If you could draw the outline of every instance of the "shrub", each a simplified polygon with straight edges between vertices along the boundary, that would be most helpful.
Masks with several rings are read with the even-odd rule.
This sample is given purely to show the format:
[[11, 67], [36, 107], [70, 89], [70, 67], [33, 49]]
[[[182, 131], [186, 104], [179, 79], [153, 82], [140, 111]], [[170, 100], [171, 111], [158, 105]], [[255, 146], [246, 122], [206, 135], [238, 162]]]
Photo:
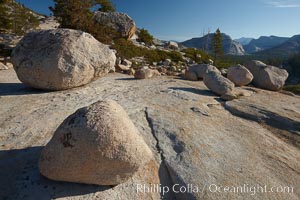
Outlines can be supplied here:
[[[181, 51], [184, 52], [186, 57], [187, 57], [193, 60], [197, 63], [202, 63], [206, 64], [209, 63], [209, 59], [210, 59], [209, 55], [207, 54], [202, 50], [201, 50], [194, 48], [187, 48]], [[201, 55], [201, 58], [197, 56], [200, 55]]]
[[116, 40], [115, 41], [115, 45], [114, 43], [113, 48], [117, 50], [119, 56], [123, 59], [130, 59], [134, 57], [143, 57], [150, 63], [154, 62], [158, 62], [166, 59], [170, 59], [174, 62], [184, 61], [180, 53], [175, 51], [167, 52], [168, 51], [156, 50], [152, 50], [136, 46], [130, 41], [129, 41], [125, 39], [118, 39]]
[[289, 85], [284, 87], [284, 90], [292, 92], [296, 94], [300, 94], [300, 84], [296, 85]]
[[39, 25], [39, 21], [36, 16], [33, 15], [32, 11], [20, 4], [15, 2], [15, 1], [4, 0], [0, 0], [0, 32], [13, 33], [19, 35], [23, 35], [30, 30], [34, 29], [35, 28]]
[[96, 0], [95, 2], [100, 4], [101, 5], [101, 9], [100, 7], [99, 11], [106, 12], [114, 12], [116, 11], [115, 7], [111, 1], [109, 0]]
[[111, 44], [114, 38], [120, 38], [120, 34], [112, 28], [105, 26], [99, 24], [93, 20], [93, 14], [91, 10], [96, 6], [101, 6], [100, 10], [107, 11], [113, 11], [115, 10], [113, 6], [109, 0], [89, 0], [85, 1], [75, 0], [54, 0], [55, 6], [49, 8], [57, 18], [61, 25], [59, 26], [62, 28], [67, 28], [79, 30], [90, 33], [98, 40], [103, 43], [107, 44]]
[[145, 29], [141, 29], [138, 33], [139, 41], [142, 42], [143, 42], [148, 45], [152, 45], [153, 43], [153, 41], [154, 37]]
[[297, 54], [292, 57], [288, 60], [288, 64], [291, 66], [292, 70], [292, 74], [296, 77], [300, 77], [300, 53], [298, 54]]

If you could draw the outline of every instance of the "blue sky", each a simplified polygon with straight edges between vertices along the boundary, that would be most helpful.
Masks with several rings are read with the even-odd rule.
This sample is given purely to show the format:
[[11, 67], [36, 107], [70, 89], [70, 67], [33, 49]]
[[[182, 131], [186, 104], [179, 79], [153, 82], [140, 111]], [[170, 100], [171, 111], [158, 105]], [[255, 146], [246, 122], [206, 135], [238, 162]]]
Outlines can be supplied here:
[[[127, 13], [136, 21], [138, 28], [146, 28], [155, 36], [161, 39], [182, 41], [194, 37], [198, 37], [203, 35], [203, 31], [207, 32], [209, 28], [212, 33], [219, 27], [221, 31], [228, 34], [233, 38], [248, 37], [252, 37], [256, 38], [263, 35], [270, 35], [285, 36], [289, 37], [300, 33], [300, 0], [112, 0], [115, 4], [118, 11]], [[53, 5], [53, 0], [18, 0], [32, 9], [45, 14], [49, 14], [48, 6]]]

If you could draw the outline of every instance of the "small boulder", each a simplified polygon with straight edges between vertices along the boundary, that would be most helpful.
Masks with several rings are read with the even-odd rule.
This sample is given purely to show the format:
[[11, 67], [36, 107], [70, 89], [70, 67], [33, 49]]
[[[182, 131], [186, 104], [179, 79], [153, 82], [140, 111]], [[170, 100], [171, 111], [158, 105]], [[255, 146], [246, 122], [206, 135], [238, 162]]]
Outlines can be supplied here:
[[198, 77], [196, 73], [192, 71], [186, 70], [185, 71], [184, 78], [191, 81], [198, 81]]
[[116, 67], [116, 71], [118, 72], [123, 71], [129, 71], [130, 69], [130, 67], [122, 64], [118, 64]]
[[49, 90], [63, 90], [80, 86], [87, 84], [97, 78], [105, 75], [114, 69], [116, 58], [115, 54], [105, 45], [99, 42], [90, 34], [80, 31], [68, 29], [54, 29], [56, 30], [51, 30], [32, 32], [26, 35], [20, 42], [14, 50], [12, 54], [12, 61], [16, 72], [20, 81], [34, 88]]
[[245, 63], [245, 67], [252, 73], [254, 77], [253, 80], [253, 84], [258, 87], [260, 88], [269, 90], [274, 91], [278, 91], [282, 89], [285, 84], [285, 82], [287, 79], [289, 74], [286, 70], [276, 67], [267, 65], [261, 61], [253, 60]]
[[253, 79], [253, 76], [251, 72], [245, 67], [241, 65], [237, 65], [228, 68], [227, 77], [230, 80], [237, 86], [243, 86], [247, 85], [251, 83]]
[[172, 66], [168, 69], [173, 72], [177, 72], [178, 70], [176, 66]]
[[[197, 75], [197, 79], [203, 79], [204, 75], [209, 72], [211, 71], [215, 71], [216, 73], [221, 74], [221, 73], [215, 66], [206, 64], [202, 64], [198, 65], [193, 65], [188, 68], [188, 71], [192, 72], [189, 74], [195, 73]], [[193, 78], [194, 81], [194, 78], [192, 74], [191, 78]], [[191, 80], [191, 79], [187, 79], [190, 80]]]
[[179, 47], [178, 43], [177, 43], [173, 41], [169, 41], [167, 45], [168, 47], [169, 48], [174, 50], [178, 50], [179, 48]]
[[216, 94], [221, 96], [225, 94], [230, 94], [234, 88], [234, 83], [233, 83], [229, 80], [218, 73], [214, 71], [212, 71], [204, 75], [204, 80], [203, 78], [204, 83], [207, 87], [209, 89]]
[[42, 151], [39, 162], [39, 169], [41, 174], [53, 180], [80, 183], [102, 185], [116, 185], [124, 182], [131, 178], [139, 169], [149, 162], [152, 157], [152, 153], [129, 117], [122, 107], [114, 101], [100, 101], [89, 106], [80, 109], [66, 119], [58, 128], [50, 141]]
[[0, 70], [8, 70], [9, 68], [7, 66], [0, 62]]
[[170, 59], [166, 59], [163, 63], [164, 66], [169, 66], [172, 62], [172, 60]]
[[220, 98], [226, 101], [231, 101], [238, 98], [237, 97], [235, 94], [231, 93], [226, 93], [222, 95], [221, 96]]
[[152, 77], [159, 76], [161, 75], [159, 71], [151, 69], [142, 68], [142, 69], [136, 71], [134, 75], [135, 78], [138, 79], [151, 79]]
[[132, 66], [132, 62], [126, 59], [125, 59], [121, 61], [121, 64], [130, 68]]
[[96, 11], [94, 14], [94, 20], [101, 25], [104, 25], [112, 28], [122, 34], [120, 35], [128, 39], [130, 39], [135, 35], [136, 29], [136, 25], [133, 19], [126, 14], [125, 13], [115, 12], [106, 12]]
[[6, 65], [8, 69], [12, 69], [13, 68], [13, 64], [9, 62], [7, 62]]

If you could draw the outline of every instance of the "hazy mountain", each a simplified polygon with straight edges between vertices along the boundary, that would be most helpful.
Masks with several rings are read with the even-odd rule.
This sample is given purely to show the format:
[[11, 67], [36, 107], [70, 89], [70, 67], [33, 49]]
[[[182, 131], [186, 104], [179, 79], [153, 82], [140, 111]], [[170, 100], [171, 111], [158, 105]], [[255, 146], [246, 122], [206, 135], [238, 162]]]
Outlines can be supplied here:
[[270, 49], [277, 46], [282, 44], [288, 40], [290, 38], [285, 37], [269, 36], [261, 36], [261, 37], [257, 39], [253, 39], [249, 44], [244, 46], [245, 51], [250, 54], [265, 50]]
[[235, 39], [235, 41], [236, 41], [243, 45], [244, 46], [249, 44], [254, 38], [250, 38], [242, 37], [243, 38]]
[[287, 40], [283, 43], [277, 46], [270, 49], [264, 51], [258, 53], [263, 55], [266, 54], [276, 56], [289, 56], [298, 53], [300, 53], [300, 35], [296, 35]]
[[[212, 45], [213, 35], [215, 34], [208, 34], [203, 37], [195, 38], [182, 42], [181, 44], [187, 47], [191, 47], [201, 49], [210, 52], [212, 52]], [[222, 32], [223, 44], [223, 50], [224, 54], [235, 55], [243, 55], [246, 53], [245, 52], [242, 45], [238, 42], [233, 40], [232, 39], [231, 37], [223, 33]]]

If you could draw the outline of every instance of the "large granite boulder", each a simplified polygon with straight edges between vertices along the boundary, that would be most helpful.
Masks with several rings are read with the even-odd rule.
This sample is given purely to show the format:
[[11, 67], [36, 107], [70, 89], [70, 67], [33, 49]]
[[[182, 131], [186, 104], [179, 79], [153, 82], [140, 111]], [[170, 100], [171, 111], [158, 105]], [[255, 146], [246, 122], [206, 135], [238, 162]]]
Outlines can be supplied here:
[[235, 85], [239, 86], [243, 86], [247, 85], [252, 82], [253, 78], [253, 76], [249, 70], [243, 66], [241, 65], [235, 65], [237, 66], [232, 66], [228, 68], [227, 74], [227, 78], [232, 81]]
[[133, 19], [126, 14], [125, 13], [113, 12], [104, 12], [98, 11], [94, 13], [94, 19], [97, 23], [110, 27], [114, 29], [120, 33], [122, 37], [124, 37], [128, 39], [131, 39], [134, 35], [136, 31], [136, 25]]
[[[186, 72], [186, 76], [184, 77], [188, 80], [192, 80], [193, 81], [196, 74], [198, 80], [201, 79], [203, 79], [205, 74], [211, 71], [213, 71], [219, 74], [221, 74], [221, 73], [215, 66], [207, 64], [202, 64], [198, 65], [194, 65], [190, 66]], [[190, 75], [193, 74], [195, 75]]]
[[122, 107], [114, 101], [100, 101], [95, 103], [88, 107], [81, 108], [64, 121], [55, 132], [53, 137], [43, 150], [40, 158], [39, 167], [41, 174], [53, 180], [101, 185], [116, 185], [124, 182], [131, 178], [139, 169], [149, 162], [152, 157], [152, 153], [142, 138], [139, 132]]
[[229, 80], [223, 76], [216, 72], [212, 71], [204, 75], [203, 83], [207, 86], [207, 88], [218, 95], [222, 96], [223, 95], [232, 93], [232, 91], [234, 88], [234, 83], [233, 83]]
[[286, 70], [276, 67], [267, 65], [261, 61], [253, 60], [245, 63], [245, 67], [252, 73], [254, 77], [253, 82], [254, 85], [260, 88], [269, 90], [273, 91], [277, 91], [283, 88], [284, 84], [287, 79], [289, 74]]
[[94, 37], [87, 33], [75, 30], [67, 29], [56, 29], [29, 33], [23, 38], [14, 50], [12, 54], [12, 61], [18, 77], [23, 83], [35, 88], [49, 90], [62, 90], [76, 87], [87, 84], [95, 79], [108, 73], [109, 71], [114, 69], [116, 58], [115, 53], [105, 45], [97, 41]]

